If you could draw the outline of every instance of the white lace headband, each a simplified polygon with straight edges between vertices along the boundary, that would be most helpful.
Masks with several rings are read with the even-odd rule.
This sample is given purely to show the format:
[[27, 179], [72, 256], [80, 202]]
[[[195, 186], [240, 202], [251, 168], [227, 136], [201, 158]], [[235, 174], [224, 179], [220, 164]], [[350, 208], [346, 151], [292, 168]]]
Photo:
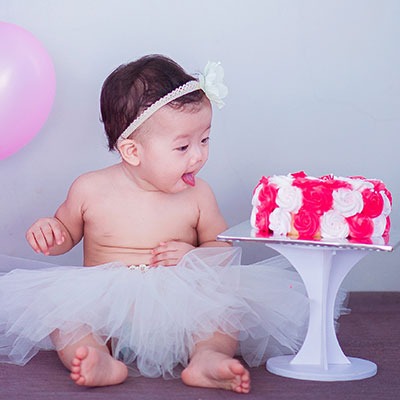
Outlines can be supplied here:
[[128, 138], [135, 130], [163, 106], [187, 94], [200, 89], [204, 91], [204, 92], [211, 102], [215, 103], [218, 108], [222, 108], [225, 104], [222, 100], [228, 94], [228, 90], [223, 82], [224, 72], [220, 63], [208, 61], [203, 74], [199, 74], [199, 80], [192, 80], [180, 86], [158, 100], [142, 112], [122, 133], [119, 138], [119, 140]]

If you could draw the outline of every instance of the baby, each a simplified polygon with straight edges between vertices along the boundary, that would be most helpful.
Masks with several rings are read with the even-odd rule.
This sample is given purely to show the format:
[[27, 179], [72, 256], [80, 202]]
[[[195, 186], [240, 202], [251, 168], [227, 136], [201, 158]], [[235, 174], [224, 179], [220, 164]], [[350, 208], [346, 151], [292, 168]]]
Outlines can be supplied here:
[[[227, 245], [216, 241], [216, 236], [227, 227], [220, 212], [213, 193], [208, 184], [196, 176], [208, 159], [212, 112], [211, 103], [205, 92], [206, 77], [202, 77], [203, 86], [173, 61], [160, 55], [150, 55], [116, 69], [105, 81], [101, 93], [101, 113], [110, 149], [116, 149], [121, 157], [121, 162], [108, 168], [84, 174], [73, 182], [66, 199], [52, 218], [41, 218], [31, 226], [26, 235], [28, 242], [36, 252], [48, 255], [59, 255], [68, 251], [84, 238], [84, 265], [90, 267], [117, 261], [133, 268], [149, 269], [158, 266], [176, 266], [185, 254], [198, 247]], [[180, 376], [187, 385], [223, 388], [246, 394], [250, 389], [249, 373], [238, 360], [233, 358], [237, 348], [236, 339], [222, 332], [216, 332], [209, 339], [197, 342], [190, 355], [190, 361]], [[113, 357], [106, 343], [100, 343], [91, 333], [71, 344], [58, 346], [61, 334], [56, 329], [51, 336], [62, 362], [71, 372], [71, 377], [78, 385], [97, 386], [117, 384], [126, 379], [128, 371], [125, 364]], [[220, 102], [215, 90], [227, 91], [221, 82], [214, 86], [214, 96]], [[214, 74], [221, 74], [221, 67], [217, 64], [209, 66]]]

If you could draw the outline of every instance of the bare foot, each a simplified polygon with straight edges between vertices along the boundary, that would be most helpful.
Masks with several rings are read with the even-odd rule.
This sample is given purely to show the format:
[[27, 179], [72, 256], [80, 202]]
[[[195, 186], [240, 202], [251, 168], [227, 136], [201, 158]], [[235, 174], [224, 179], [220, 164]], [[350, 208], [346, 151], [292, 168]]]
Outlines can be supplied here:
[[181, 374], [182, 381], [189, 386], [193, 386], [215, 388], [220, 388], [233, 391], [239, 393], [250, 393], [250, 374], [238, 360], [231, 358], [225, 354], [212, 351], [205, 351], [193, 357], [188, 366]]
[[123, 382], [127, 377], [128, 371], [126, 365], [115, 359], [110, 354], [92, 347], [82, 346], [77, 349], [75, 353], [75, 357], [72, 362], [70, 378], [77, 384], [84, 386], [102, 386], [115, 385]]

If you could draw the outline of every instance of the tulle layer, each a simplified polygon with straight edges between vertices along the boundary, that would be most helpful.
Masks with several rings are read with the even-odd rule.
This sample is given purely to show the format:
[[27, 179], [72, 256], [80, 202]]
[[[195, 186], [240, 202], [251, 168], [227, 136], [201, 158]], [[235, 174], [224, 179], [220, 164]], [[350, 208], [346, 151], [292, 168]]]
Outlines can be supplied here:
[[[226, 333], [239, 340], [238, 352], [251, 367], [259, 365], [272, 355], [293, 353], [298, 350], [305, 336], [308, 317], [308, 300], [300, 277], [282, 256], [247, 266], [240, 265], [240, 248], [201, 248], [188, 253], [177, 266], [151, 268], [145, 271], [133, 270], [117, 262], [93, 267], [71, 267], [51, 266], [38, 262], [0, 256], [0, 318], [0, 361], [24, 365], [40, 350], [59, 350], [91, 333], [102, 343], [111, 343], [113, 355], [127, 364], [135, 366], [141, 375], [152, 377], [177, 375], [176, 366], [186, 366], [196, 343], [208, 339], [216, 332]], [[52, 335], [56, 330], [58, 339], [54, 343]]]

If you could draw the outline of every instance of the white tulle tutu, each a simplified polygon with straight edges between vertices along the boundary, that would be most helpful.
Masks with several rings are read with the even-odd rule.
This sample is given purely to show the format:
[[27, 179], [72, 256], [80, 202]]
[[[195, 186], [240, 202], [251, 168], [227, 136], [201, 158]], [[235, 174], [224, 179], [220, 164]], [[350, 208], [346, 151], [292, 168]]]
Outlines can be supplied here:
[[[299, 276], [282, 256], [247, 266], [240, 265], [240, 248], [199, 248], [187, 254], [177, 266], [152, 268], [142, 271], [128, 268], [120, 263], [111, 263], [93, 267], [65, 267], [0, 255], [0, 361], [24, 365], [40, 350], [58, 350], [81, 339], [92, 332], [101, 343], [111, 342], [112, 352], [115, 357], [134, 367], [141, 374], [149, 377], [178, 375], [178, 365], [185, 366], [196, 343], [209, 338], [217, 331], [229, 334], [239, 340], [238, 352], [251, 367], [259, 365], [272, 355], [293, 353], [298, 350], [305, 336], [309, 309], [304, 286]], [[57, 329], [60, 333], [56, 348], [49, 335]], [[337, 304], [336, 315], [340, 313], [341, 304]]]

